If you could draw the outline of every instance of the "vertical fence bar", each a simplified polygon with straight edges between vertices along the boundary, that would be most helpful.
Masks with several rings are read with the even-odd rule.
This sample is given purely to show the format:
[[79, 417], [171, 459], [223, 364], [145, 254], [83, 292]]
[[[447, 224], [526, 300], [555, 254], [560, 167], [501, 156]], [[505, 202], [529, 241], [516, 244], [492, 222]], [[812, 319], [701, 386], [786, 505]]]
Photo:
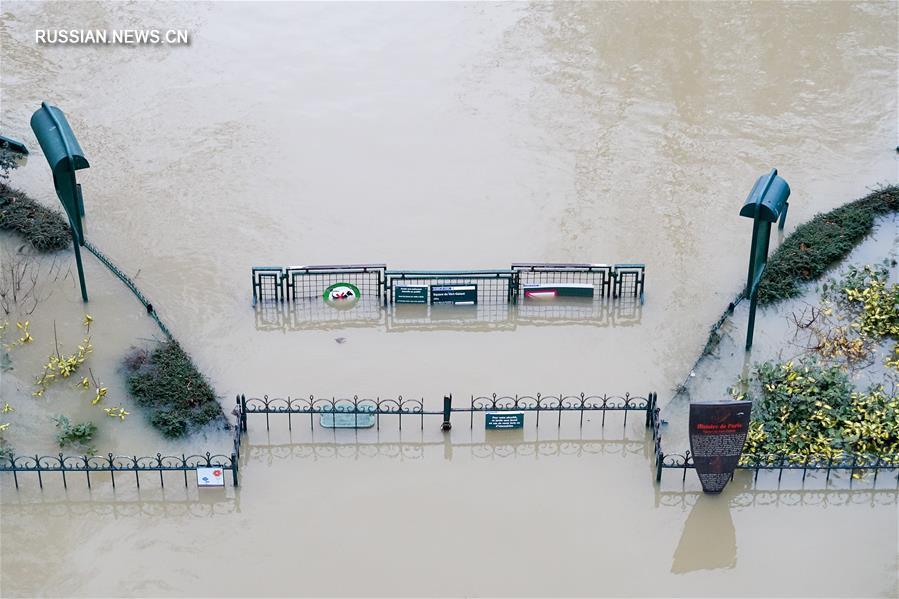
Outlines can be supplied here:
[[140, 488], [139, 475], [138, 463], [136, 455], [134, 455], [133, 458], [133, 463], [134, 471], [135, 475], [136, 485], [138, 489]]
[[443, 404], [443, 421], [441, 425], [441, 431], [447, 431], [451, 430], [452, 426], [451, 422], [452, 402], [452, 394], [444, 395]]
[[116, 488], [114, 476], [113, 454], [109, 453], [107, 457], [108, 457], [108, 461], [110, 470], [112, 486], [114, 490]]
[[233, 486], [236, 487], [239, 485], [238, 480], [238, 457], [235, 453], [231, 453], [231, 465]]
[[35, 467], [38, 477], [39, 481], [39, 485], [41, 489], [43, 488], [42, 481], [41, 468], [38, 454], [35, 454], [35, 460], [36, 462]]
[[82, 458], [84, 463], [87, 482], [88, 488], [91, 489], [90, 473], [90, 469], [88, 459], [86, 455], [85, 454]]

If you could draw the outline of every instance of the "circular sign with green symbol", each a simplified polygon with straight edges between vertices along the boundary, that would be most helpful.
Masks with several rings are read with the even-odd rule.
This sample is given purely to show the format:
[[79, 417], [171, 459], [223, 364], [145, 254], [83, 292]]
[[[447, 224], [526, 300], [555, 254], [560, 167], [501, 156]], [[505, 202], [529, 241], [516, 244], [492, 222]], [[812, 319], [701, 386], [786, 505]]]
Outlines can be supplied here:
[[344, 309], [353, 307], [358, 301], [360, 297], [359, 289], [351, 283], [340, 282], [332, 285], [326, 288], [323, 294], [324, 302], [333, 307]]

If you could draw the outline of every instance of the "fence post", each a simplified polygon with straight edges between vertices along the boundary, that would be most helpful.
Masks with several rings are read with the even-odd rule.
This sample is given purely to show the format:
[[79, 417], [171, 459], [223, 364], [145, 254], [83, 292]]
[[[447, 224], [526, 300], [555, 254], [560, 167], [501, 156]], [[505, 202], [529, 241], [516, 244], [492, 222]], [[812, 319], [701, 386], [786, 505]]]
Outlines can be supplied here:
[[451, 416], [452, 394], [444, 395], [443, 410], [443, 421], [441, 425], [441, 431], [449, 431], [452, 427], [450, 420]]
[[246, 400], [245, 395], [241, 394], [241, 399], [240, 422], [241, 430], [245, 432], [247, 431], [247, 415]]
[[663, 463], [664, 458], [664, 454], [660, 449], [656, 456], [657, 461], [656, 462], [656, 482], [660, 483], [662, 475]]
[[233, 486], [235, 487], [239, 486], [238, 479], [238, 459], [236, 454], [232, 451], [231, 457], [232, 469], [231, 467], [232, 472]]

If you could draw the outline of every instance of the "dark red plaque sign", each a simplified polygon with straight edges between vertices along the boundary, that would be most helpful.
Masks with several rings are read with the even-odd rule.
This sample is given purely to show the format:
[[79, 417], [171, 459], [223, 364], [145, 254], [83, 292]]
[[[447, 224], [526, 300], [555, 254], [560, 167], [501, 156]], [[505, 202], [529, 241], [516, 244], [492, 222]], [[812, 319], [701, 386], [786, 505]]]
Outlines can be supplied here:
[[691, 451], [696, 470], [705, 493], [718, 493], [722, 491], [731, 477], [738, 463], [749, 428], [751, 405], [751, 401], [723, 401], [691, 403], [690, 408], [689, 426]]

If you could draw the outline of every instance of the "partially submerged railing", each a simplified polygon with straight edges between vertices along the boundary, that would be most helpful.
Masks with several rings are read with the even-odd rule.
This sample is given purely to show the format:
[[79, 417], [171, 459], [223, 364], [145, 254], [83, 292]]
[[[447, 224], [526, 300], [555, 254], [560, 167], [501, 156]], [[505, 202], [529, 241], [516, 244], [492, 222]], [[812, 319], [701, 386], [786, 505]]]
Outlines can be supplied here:
[[275, 266], [259, 266], [251, 268], [252, 278], [253, 302], [276, 302], [320, 299], [331, 285], [347, 282], [357, 287], [362, 298], [376, 298], [385, 304], [398, 302], [395, 288], [402, 285], [429, 287], [460, 285], [476, 285], [476, 303], [494, 302], [517, 303], [519, 299], [525, 297], [528, 286], [568, 286], [570, 290], [576, 287], [592, 289], [591, 299], [638, 298], [642, 303], [645, 286], [645, 265], [625, 263], [613, 264], [535, 263], [515, 263], [508, 269], [466, 270], [388, 270], [386, 264], [309, 265], [289, 267]]
[[10, 456], [4, 461], [0, 461], [0, 472], [11, 472], [17, 489], [19, 488], [19, 475], [25, 473], [35, 473], [41, 489], [44, 484], [43, 476], [49, 473], [60, 473], [64, 488], [68, 488], [68, 475], [84, 473], [88, 488], [92, 488], [91, 474], [109, 473], [112, 487], [116, 488], [116, 475], [133, 475], [136, 486], [140, 489], [141, 481], [140, 474], [158, 473], [160, 486], [165, 487], [164, 472], [184, 472], [184, 485], [188, 487], [188, 472], [195, 471], [199, 468], [219, 468], [232, 473], [232, 484], [238, 486], [238, 457], [236, 453], [229, 455], [207, 453], [203, 455], [196, 454], [175, 456], [158, 453], [154, 456], [132, 456], [108, 454], [104, 456], [67, 456], [61, 453], [57, 455]]
[[375, 417], [374, 427], [380, 429], [381, 416], [396, 416], [400, 430], [404, 419], [415, 418], [423, 430], [425, 416], [440, 416], [442, 430], [451, 429], [453, 413], [469, 413], [470, 428], [474, 428], [474, 413], [499, 412], [535, 413], [535, 427], [539, 427], [541, 414], [555, 416], [556, 425], [561, 426], [563, 413], [578, 413], [579, 426], [583, 426], [585, 413], [601, 412], [604, 427], [606, 412], [623, 412], [626, 427], [628, 411], [643, 412], [645, 427], [652, 427], [652, 415], [656, 412], [657, 394], [652, 392], [643, 397], [629, 395], [591, 395], [583, 393], [575, 395], [507, 395], [471, 396], [469, 405], [454, 407], [452, 394], [444, 395], [442, 409], [427, 409], [424, 398], [346, 397], [269, 397], [265, 395], [261, 398], [242, 395], [237, 398], [240, 428], [247, 431], [247, 417], [252, 414], [264, 414], [266, 421], [266, 430], [270, 429], [270, 414], [287, 414], [288, 427], [291, 431], [293, 415], [309, 416], [309, 427], [314, 427], [316, 415], [334, 414]]

